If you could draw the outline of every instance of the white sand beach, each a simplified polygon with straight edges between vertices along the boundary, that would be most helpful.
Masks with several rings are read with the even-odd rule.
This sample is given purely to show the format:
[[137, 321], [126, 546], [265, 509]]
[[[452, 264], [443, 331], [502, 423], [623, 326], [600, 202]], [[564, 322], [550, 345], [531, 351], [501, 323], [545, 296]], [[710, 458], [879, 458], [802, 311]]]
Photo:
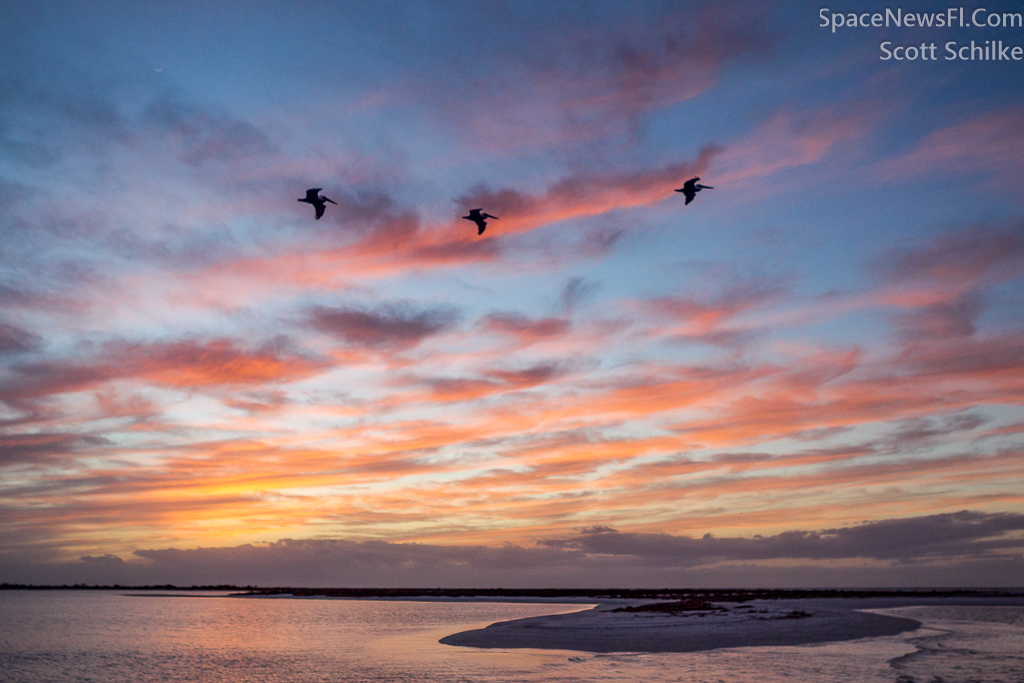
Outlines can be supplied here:
[[603, 604], [591, 610], [496, 623], [485, 628], [454, 634], [441, 639], [442, 644], [483, 648], [524, 648], [573, 650], [596, 653], [623, 652], [691, 652], [721, 648], [806, 644], [894, 635], [919, 628], [920, 622], [910, 618], [860, 611], [917, 605], [1024, 605], [1021, 598], [942, 598], [924, 599], [902, 598], [756, 600], [738, 603], [715, 603], [715, 610], [696, 610], [673, 613], [614, 611], [623, 604]]

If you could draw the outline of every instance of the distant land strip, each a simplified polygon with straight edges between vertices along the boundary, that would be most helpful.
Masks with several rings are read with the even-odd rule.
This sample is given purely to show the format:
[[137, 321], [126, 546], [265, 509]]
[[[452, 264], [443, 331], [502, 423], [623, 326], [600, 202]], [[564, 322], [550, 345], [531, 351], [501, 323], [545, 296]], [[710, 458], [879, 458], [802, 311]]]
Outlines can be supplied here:
[[259, 590], [257, 586], [237, 586], [232, 584], [179, 586], [170, 584], [160, 585], [122, 585], [118, 584], [108, 585], [67, 584], [55, 585], [15, 584], [3, 582], [0, 586], [0, 590], [164, 590], [217, 591], [250, 591]]
[[0, 590], [163, 590], [186, 591], [227, 591], [239, 596], [262, 596], [289, 595], [297, 597], [372, 598], [502, 598], [586, 598], [612, 600], [700, 600], [710, 602], [743, 602], [751, 600], [782, 600], [822, 598], [859, 598], [922, 597], [937, 598], [960, 597], [1024, 597], [1024, 588], [984, 589], [681, 589], [622, 589], [616, 588], [594, 589], [549, 589], [471, 588], [330, 588], [238, 586], [230, 584], [179, 586], [170, 584], [134, 586], [118, 585], [43, 585], [0, 583]]

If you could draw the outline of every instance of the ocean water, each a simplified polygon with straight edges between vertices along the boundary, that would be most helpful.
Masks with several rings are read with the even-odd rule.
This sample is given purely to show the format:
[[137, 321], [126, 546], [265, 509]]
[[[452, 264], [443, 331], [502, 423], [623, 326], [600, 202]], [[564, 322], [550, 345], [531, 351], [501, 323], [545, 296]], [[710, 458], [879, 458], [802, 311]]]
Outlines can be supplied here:
[[927, 628], [897, 636], [809, 646], [738, 648], [686, 654], [629, 654], [595, 655], [569, 651], [483, 650], [445, 646], [436, 641], [444, 635], [502, 620], [577, 610], [581, 605], [276, 599], [132, 596], [96, 591], [1, 591], [0, 596], [0, 681], [13, 683], [118, 682], [302, 683], [353, 682], [456, 682], [463, 683], [603, 681], [766, 683], [878, 682], [907, 683], [1024, 682], [1024, 607], [927, 607], [878, 610], [921, 620]]
[[905, 617], [921, 621], [924, 627], [904, 636], [907, 642], [915, 646], [915, 651], [893, 660], [890, 664], [897, 675], [895, 679], [898, 683], [926, 682], [931, 683], [959, 682], [998, 683], [1024, 683], [1024, 607], [906, 607], [897, 609], [875, 610], [879, 613]]

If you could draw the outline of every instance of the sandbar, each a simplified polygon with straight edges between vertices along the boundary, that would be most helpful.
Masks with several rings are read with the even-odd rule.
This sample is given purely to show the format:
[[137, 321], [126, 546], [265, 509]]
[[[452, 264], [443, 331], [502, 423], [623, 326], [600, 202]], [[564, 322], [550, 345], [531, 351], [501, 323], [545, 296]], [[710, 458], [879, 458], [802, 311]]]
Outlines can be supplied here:
[[788, 646], [894, 635], [919, 628], [920, 622], [911, 619], [862, 611], [917, 605], [1024, 605], [1024, 598], [836, 598], [760, 600], [714, 603], [707, 609], [690, 609], [677, 612], [622, 611], [623, 606], [636, 608], [644, 601], [607, 602], [585, 611], [499, 622], [487, 627], [446, 636], [439, 641], [446, 645], [483, 648], [521, 648], [569, 650], [597, 653], [624, 652], [690, 652], [723, 648], [759, 646]]

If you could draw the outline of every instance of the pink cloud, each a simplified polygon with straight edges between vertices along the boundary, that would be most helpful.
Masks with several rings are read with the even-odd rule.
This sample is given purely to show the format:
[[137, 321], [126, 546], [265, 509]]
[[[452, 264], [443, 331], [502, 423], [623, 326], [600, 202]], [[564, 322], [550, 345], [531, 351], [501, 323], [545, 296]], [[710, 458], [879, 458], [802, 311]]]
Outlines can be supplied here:
[[516, 338], [521, 344], [527, 344], [553, 337], [565, 335], [571, 328], [571, 321], [566, 318], [549, 317], [535, 320], [516, 313], [494, 313], [486, 316], [479, 325], [483, 331], [493, 334], [507, 335]]
[[13, 401], [92, 389], [116, 379], [137, 379], [171, 387], [191, 388], [238, 387], [293, 381], [320, 372], [325, 366], [324, 362], [290, 352], [283, 340], [274, 341], [254, 349], [244, 349], [233, 340], [220, 339], [204, 342], [192, 340], [177, 342], [135, 344], [112, 342], [102, 347], [98, 355], [83, 362], [68, 361], [27, 363], [14, 366], [16, 377], [0, 393], [0, 400]]
[[[767, 54], [773, 40], [759, 22], [760, 14], [748, 7], [742, 12], [733, 12], [727, 3], [681, 12], [673, 11], [651, 17], [625, 16], [606, 29], [572, 17], [573, 30], [563, 30], [566, 17], [553, 5], [554, 15], [532, 33], [529, 54], [516, 49], [500, 52], [501, 58], [491, 63], [488, 78], [475, 77], [481, 64], [460, 64], [454, 68], [466, 72], [455, 82], [445, 78], [404, 83], [382, 99], [389, 104], [430, 102], [456, 130], [478, 147], [501, 152], [526, 148], [577, 146], [595, 139], [635, 134], [644, 114], [694, 98], [715, 84], [723, 70], [736, 60]], [[445, 73], [454, 67], [447, 63]]]
[[956, 124], [930, 132], [911, 152], [880, 164], [878, 171], [884, 180], [925, 175], [966, 175], [990, 171], [999, 171], [999, 185], [1018, 188], [1024, 179], [1020, 160], [1024, 155], [1024, 108], [1009, 107], [979, 115]]
[[754, 330], [754, 324], [736, 319], [751, 311], [766, 308], [784, 301], [788, 292], [786, 284], [779, 280], [755, 277], [733, 283], [717, 294], [703, 297], [694, 294], [661, 297], [649, 300], [643, 304], [646, 309], [666, 319], [677, 321], [658, 330], [659, 334], [681, 341], [698, 341], [719, 345], [732, 345]]
[[530, 195], [511, 189], [493, 190], [480, 186], [457, 200], [459, 205], [467, 208], [482, 207], [500, 218], [493, 223], [493, 231], [502, 234], [522, 232], [565, 220], [593, 216], [614, 210], [642, 206], [658, 202], [672, 196], [672, 191], [690, 177], [699, 175], [720, 149], [706, 146], [695, 161], [670, 164], [656, 170], [627, 173], [613, 173], [603, 174], [581, 173], [568, 176], [551, 185], [545, 192], [537, 195]]
[[841, 112], [828, 108], [809, 112], [780, 111], [745, 138], [729, 143], [724, 152], [713, 161], [711, 169], [718, 184], [734, 186], [741, 185], [794, 168], [818, 164], [842, 152], [849, 152], [849, 145], [865, 136], [871, 130], [874, 117], [861, 107], [854, 107], [851, 111]]

